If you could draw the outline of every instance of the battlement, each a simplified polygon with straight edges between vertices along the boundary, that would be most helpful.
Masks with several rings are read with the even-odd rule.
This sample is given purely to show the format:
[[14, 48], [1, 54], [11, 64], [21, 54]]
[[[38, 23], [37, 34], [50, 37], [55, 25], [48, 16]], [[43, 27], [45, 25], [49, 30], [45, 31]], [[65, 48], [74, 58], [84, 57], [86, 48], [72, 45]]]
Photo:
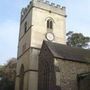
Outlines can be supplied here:
[[21, 13], [21, 17], [22, 19], [25, 15], [26, 16], [27, 13], [31, 8], [36, 6], [37, 7], [46, 9], [50, 11], [49, 9], [52, 8], [54, 8], [51, 10], [57, 12], [55, 11], [60, 12], [63, 14], [61, 15], [65, 15], [66, 8], [64, 6], [60, 6], [58, 3], [57, 5], [54, 3], [52, 3], [48, 1], [40, 0], [33, 0], [31, 1], [30, 2], [27, 6], [28, 7], [22, 8]]
[[22, 8], [21, 13], [21, 17], [23, 17], [32, 6], [32, 1], [30, 1], [30, 3], [26, 6], [28, 7]]

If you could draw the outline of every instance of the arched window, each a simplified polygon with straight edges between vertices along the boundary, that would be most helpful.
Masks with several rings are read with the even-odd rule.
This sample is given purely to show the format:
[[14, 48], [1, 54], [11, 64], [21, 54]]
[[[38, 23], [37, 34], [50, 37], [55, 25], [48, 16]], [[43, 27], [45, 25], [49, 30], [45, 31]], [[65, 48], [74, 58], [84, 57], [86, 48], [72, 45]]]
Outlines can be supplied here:
[[43, 86], [44, 90], [49, 90], [49, 81], [50, 69], [49, 64], [46, 62], [45, 61], [44, 68], [44, 79], [43, 77], [44, 84], [43, 82], [44, 85]]
[[47, 19], [47, 29], [53, 29], [53, 22], [50, 18], [48, 21]]
[[49, 28], [49, 19], [47, 22], [47, 28]]
[[20, 71], [20, 79], [19, 86], [19, 90], [23, 90], [24, 82], [24, 66], [22, 64]]
[[53, 23], [54, 22], [50, 21], [50, 29], [53, 29]]

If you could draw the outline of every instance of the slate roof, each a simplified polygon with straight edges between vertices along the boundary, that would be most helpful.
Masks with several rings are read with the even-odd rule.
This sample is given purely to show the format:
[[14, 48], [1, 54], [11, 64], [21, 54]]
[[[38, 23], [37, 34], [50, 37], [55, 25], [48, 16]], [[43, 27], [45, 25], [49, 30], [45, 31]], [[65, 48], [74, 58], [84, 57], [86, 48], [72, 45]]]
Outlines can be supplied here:
[[59, 58], [65, 60], [75, 61], [85, 63], [89, 63], [90, 65], [90, 50], [86, 49], [71, 47], [66, 45], [55, 43], [53, 43], [49, 41], [44, 41], [44, 45], [45, 43], [49, 49], [54, 57], [57, 58]]

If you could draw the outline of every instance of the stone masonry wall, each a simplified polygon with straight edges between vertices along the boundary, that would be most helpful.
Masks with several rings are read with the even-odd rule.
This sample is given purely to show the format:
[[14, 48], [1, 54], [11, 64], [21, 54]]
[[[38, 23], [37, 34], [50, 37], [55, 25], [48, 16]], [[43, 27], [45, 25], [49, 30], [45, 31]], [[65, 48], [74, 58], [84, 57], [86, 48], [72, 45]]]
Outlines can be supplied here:
[[61, 90], [78, 90], [77, 74], [85, 73], [90, 72], [90, 64], [83, 63], [77, 62], [67, 61], [69, 60], [54, 59], [57, 60], [59, 64], [60, 74], [60, 79], [59, 83], [60, 81]]

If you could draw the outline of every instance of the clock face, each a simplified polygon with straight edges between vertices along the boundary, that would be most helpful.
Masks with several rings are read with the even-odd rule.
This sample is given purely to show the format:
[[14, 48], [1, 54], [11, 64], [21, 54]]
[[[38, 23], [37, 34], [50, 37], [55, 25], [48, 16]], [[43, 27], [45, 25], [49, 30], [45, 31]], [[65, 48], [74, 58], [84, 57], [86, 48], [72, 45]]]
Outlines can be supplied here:
[[46, 36], [47, 40], [52, 41], [54, 40], [54, 34], [52, 33], [46, 33]]

